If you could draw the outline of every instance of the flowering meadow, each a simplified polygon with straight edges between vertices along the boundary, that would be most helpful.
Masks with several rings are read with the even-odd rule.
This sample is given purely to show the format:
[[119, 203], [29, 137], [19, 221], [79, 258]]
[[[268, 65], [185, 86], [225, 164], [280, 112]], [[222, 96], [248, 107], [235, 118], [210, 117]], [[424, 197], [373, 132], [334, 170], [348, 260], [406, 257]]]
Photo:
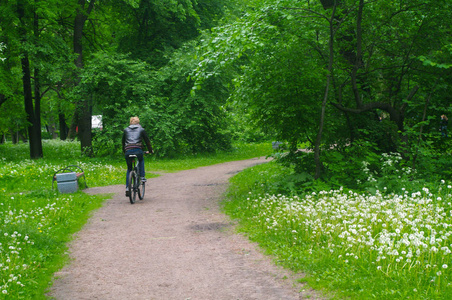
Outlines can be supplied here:
[[121, 168], [99, 162], [88, 160], [81, 161], [79, 144], [75, 142], [59, 142], [47, 141], [44, 145], [45, 151], [51, 155], [52, 159], [31, 160], [26, 158], [28, 153], [27, 145], [1, 145], [0, 154], [0, 299], [45, 299], [45, 291], [48, 287], [54, 272], [62, 266], [67, 258], [65, 254], [67, 242], [71, 239], [73, 233], [80, 229], [89, 216], [90, 211], [100, 206], [106, 196], [88, 196], [81, 192], [70, 194], [58, 194], [56, 183], [52, 190], [52, 177], [57, 170], [72, 164], [81, 166], [85, 172], [86, 179], [89, 186], [118, 183], [124, 172]]
[[452, 299], [452, 186], [443, 181], [439, 183], [439, 187], [433, 193], [426, 187], [422, 187], [417, 191], [408, 191], [402, 188], [399, 193], [387, 193], [377, 190], [375, 194], [354, 192], [341, 189], [310, 193], [299, 196], [295, 195], [269, 194], [264, 191], [272, 189], [272, 180], [281, 180], [282, 169], [272, 163], [247, 170], [233, 178], [229, 201], [224, 202], [225, 211], [235, 218], [239, 218], [242, 230], [248, 233], [251, 239], [257, 242], [281, 264], [295, 271], [308, 272], [304, 280], [314, 287], [336, 292], [339, 298], [346, 296], [352, 299]]

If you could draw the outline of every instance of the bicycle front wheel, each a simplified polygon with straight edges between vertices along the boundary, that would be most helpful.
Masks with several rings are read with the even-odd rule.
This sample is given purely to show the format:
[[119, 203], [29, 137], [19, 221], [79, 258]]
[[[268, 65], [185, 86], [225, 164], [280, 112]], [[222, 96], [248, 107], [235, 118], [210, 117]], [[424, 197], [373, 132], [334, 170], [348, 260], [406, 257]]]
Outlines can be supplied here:
[[145, 193], [145, 182], [142, 182], [140, 181], [138, 189], [138, 196], [140, 200], [143, 200]]
[[133, 170], [130, 172], [129, 179], [129, 199], [131, 204], [134, 204], [136, 200], [137, 192], [137, 185], [139, 184], [138, 181], [137, 175], [135, 170]]

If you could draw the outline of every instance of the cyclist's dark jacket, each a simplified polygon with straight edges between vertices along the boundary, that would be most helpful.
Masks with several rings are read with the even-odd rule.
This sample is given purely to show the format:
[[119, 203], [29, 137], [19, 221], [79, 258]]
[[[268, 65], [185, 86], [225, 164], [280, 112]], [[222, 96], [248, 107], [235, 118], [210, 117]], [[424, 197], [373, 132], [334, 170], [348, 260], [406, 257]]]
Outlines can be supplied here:
[[133, 149], [142, 149], [143, 151], [143, 146], [142, 141], [146, 142], [147, 149], [152, 152], [152, 147], [150, 143], [149, 137], [144, 129], [141, 125], [137, 124], [138, 125], [131, 125], [124, 129], [122, 140], [122, 146], [123, 152]]

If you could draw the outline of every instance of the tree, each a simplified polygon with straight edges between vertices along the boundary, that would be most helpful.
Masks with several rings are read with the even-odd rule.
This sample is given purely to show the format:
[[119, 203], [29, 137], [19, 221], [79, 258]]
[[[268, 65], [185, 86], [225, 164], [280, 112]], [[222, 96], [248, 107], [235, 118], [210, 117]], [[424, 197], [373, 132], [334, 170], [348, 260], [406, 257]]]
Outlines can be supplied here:
[[[93, 156], [91, 129], [91, 120], [92, 104], [89, 98], [78, 98], [78, 101], [75, 102], [76, 106], [69, 134], [70, 136], [74, 135], [76, 130], [78, 130], [78, 134], [81, 144], [81, 149], [83, 153], [89, 156]], [[76, 13], [74, 19], [73, 50], [76, 56], [74, 63], [78, 70], [82, 70], [84, 66], [83, 55], [83, 36], [85, 23], [94, 7], [95, 0], [88, 1], [78, 0], [78, 3], [76, 7]], [[80, 79], [76, 77], [74, 84], [78, 84]]]
[[[78, 1], [78, 7], [74, 25], [74, 51], [77, 56], [76, 65], [80, 70], [84, 67], [82, 51], [86, 51], [83, 45], [89, 45], [89, 56], [98, 51], [109, 53], [113, 58], [116, 51], [126, 54], [131, 53], [134, 59], [145, 61], [150, 64], [156, 69], [162, 67], [168, 62], [172, 52], [185, 42], [197, 36], [199, 27], [212, 21], [216, 13], [222, 13], [222, 2], [182, 0], [162, 3], [148, 0], [132, 1], [107, 1], [100, 3], [92, 1]], [[91, 113], [96, 100], [89, 95], [85, 98], [77, 97], [75, 113], [70, 132], [73, 137], [77, 125], [83, 153], [92, 154], [91, 135]], [[113, 42], [113, 47], [109, 45], [103, 41]], [[201, 18], [198, 11], [203, 13]], [[116, 101], [115, 98], [108, 101]]]
[[[60, 34], [62, 30], [55, 17], [59, 15], [59, 1], [29, 1], [21, 0], [14, 6], [12, 2], [2, 3], [0, 12], [2, 16], [0, 19], [1, 39], [5, 45], [4, 50], [7, 54], [7, 59], [2, 62], [0, 74], [4, 80], [0, 86], [1, 92], [5, 97], [5, 103], [12, 101], [8, 107], [14, 107], [18, 93], [22, 93], [24, 99], [22, 109], [25, 110], [31, 158], [37, 158], [42, 157], [41, 127], [41, 106], [44, 95], [60, 84], [67, 60], [70, 56]], [[14, 110], [14, 122], [20, 122], [21, 113]], [[17, 84], [19, 79], [22, 83], [21, 88]]]
[[[19, 131], [25, 128], [22, 123], [26, 118], [23, 106], [24, 101], [23, 98], [21, 77], [22, 75], [22, 71], [18, 57], [18, 55], [14, 55], [14, 47], [7, 47], [8, 42], [11, 38], [2, 31], [1, 38], [2, 42], [0, 44], [0, 85], [0, 135], [3, 136], [11, 135], [12, 142], [16, 142]], [[7, 21], [6, 17], [0, 20]]]
[[[30, 157], [33, 159], [39, 158], [43, 156], [41, 136], [40, 105], [40, 95], [36, 93], [37, 91], [39, 94], [39, 72], [36, 68], [35, 73], [36, 77], [35, 79], [35, 100], [33, 104], [33, 97], [31, 77], [31, 70], [28, 47], [30, 32], [32, 32], [35, 37], [39, 35], [38, 30], [38, 16], [31, 6], [30, 7], [26, 1], [19, 1], [17, 8], [17, 15], [20, 23], [19, 28], [19, 36], [22, 41], [21, 54], [21, 63], [23, 75], [22, 78], [23, 84], [24, 102], [25, 110], [29, 124], [28, 131], [30, 150]], [[28, 23], [32, 20], [32, 24]]]
[[[450, 43], [450, 5], [442, 1], [385, 1], [367, 2], [359, 0], [332, 1], [252, 1], [240, 20], [212, 30], [212, 36], [207, 41], [200, 54], [200, 63], [194, 74], [200, 87], [206, 78], [236, 71], [234, 99], [241, 101], [246, 108], [255, 111], [260, 124], [275, 128], [281, 138], [289, 139], [281, 134], [290, 123], [301, 130], [308, 128], [308, 132], [317, 132], [317, 138], [292, 134], [292, 144], [308, 140], [315, 148], [315, 177], [320, 177], [322, 168], [320, 153], [334, 146], [348, 145], [358, 139], [367, 139], [377, 144], [381, 151], [397, 151], [401, 144], [410, 142], [406, 135], [397, 137], [397, 130], [403, 134], [407, 125], [414, 126], [422, 121], [418, 103], [422, 103], [438, 86], [435, 81], [445, 82], [447, 75], [440, 70], [428, 70], [419, 59], [424, 53], [434, 53]], [[291, 110], [301, 112], [307, 106], [319, 116], [315, 125], [308, 122], [276, 122], [272, 121], [279, 115], [281, 119], [290, 120], [289, 116], [282, 113], [281, 106], [268, 104], [288, 90], [288, 86], [283, 84], [280, 76], [286, 76], [295, 82], [289, 87], [307, 91], [301, 98]], [[312, 79], [300, 69], [295, 80], [287, 65], [287, 61], [292, 67], [297, 59], [305, 60], [307, 65], [312, 65], [310, 72], [325, 89], [321, 95], [317, 85], [312, 85]], [[380, 138], [382, 132], [393, 127], [388, 122], [379, 122], [379, 117], [387, 117], [396, 127], [391, 144]], [[277, 57], [288, 49], [287, 60], [274, 60], [273, 68], [262, 68], [271, 60], [267, 56]], [[408, 114], [414, 125], [405, 121]], [[281, 98], [280, 103], [290, 103]], [[270, 93], [267, 86], [273, 86]], [[318, 99], [311, 102], [307, 99]]]
[[196, 63], [194, 57], [185, 54], [193, 52], [193, 45], [187, 46], [179, 51], [165, 68], [155, 71], [146, 63], [123, 55], [97, 54], [95, 58], [86, 65], [81, 75], [81, 81], [73, 92], [77, 97], [88, 98], [92, 99], [96, 109], [103, 113], [103, 130], [97, 133], [94, 140], [94, 149], [97, 154], [115, 154], [122, 149], [117, 147], [120, 143], [123, 128], [127, 125], [128, 118], [135, 115], [139, 116], [143, 125], [153, 140], [157, 156], [167, 156], [184, 153], [195, 153], [229, 148], [230, 144], [225, 112], [221, 106], [225, 101], [228, 94], [221, 82], [213, 81], [208, 83], [208, 90], [192, 98], [189, 94], [194, 83], [185, 79]]

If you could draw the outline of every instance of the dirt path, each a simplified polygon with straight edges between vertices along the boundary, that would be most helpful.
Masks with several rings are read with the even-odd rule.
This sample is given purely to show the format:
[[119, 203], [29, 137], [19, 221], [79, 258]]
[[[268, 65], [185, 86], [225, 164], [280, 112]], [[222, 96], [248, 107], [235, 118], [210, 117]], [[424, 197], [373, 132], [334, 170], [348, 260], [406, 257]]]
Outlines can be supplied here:
[[226, 300], [239, 299], [243, 300], [258, 299], [318, 299], [311, 291], [300, 292], [301, 286], [294, 284], [293, 275], [273, 265], [270, 258], [265, 256], [243, 236], [234, 233], [231, 221], [219, 211], [218, 202], [227, 187], [228, 178], [247, 167], [266, 162], [264, 158], [222, 164], [169, 174], [148, 180], [145, 198], [132, 206], [125, 197], [123, 185], [87, 189], [89, 193], [115, 193], [112, 199], [94, 214], [86, 226], [79, 233], [69, 248], [73, 262], [55, 275], [56, 279], [49, 295], [60, 300], [81, 299], [159, 299]]

